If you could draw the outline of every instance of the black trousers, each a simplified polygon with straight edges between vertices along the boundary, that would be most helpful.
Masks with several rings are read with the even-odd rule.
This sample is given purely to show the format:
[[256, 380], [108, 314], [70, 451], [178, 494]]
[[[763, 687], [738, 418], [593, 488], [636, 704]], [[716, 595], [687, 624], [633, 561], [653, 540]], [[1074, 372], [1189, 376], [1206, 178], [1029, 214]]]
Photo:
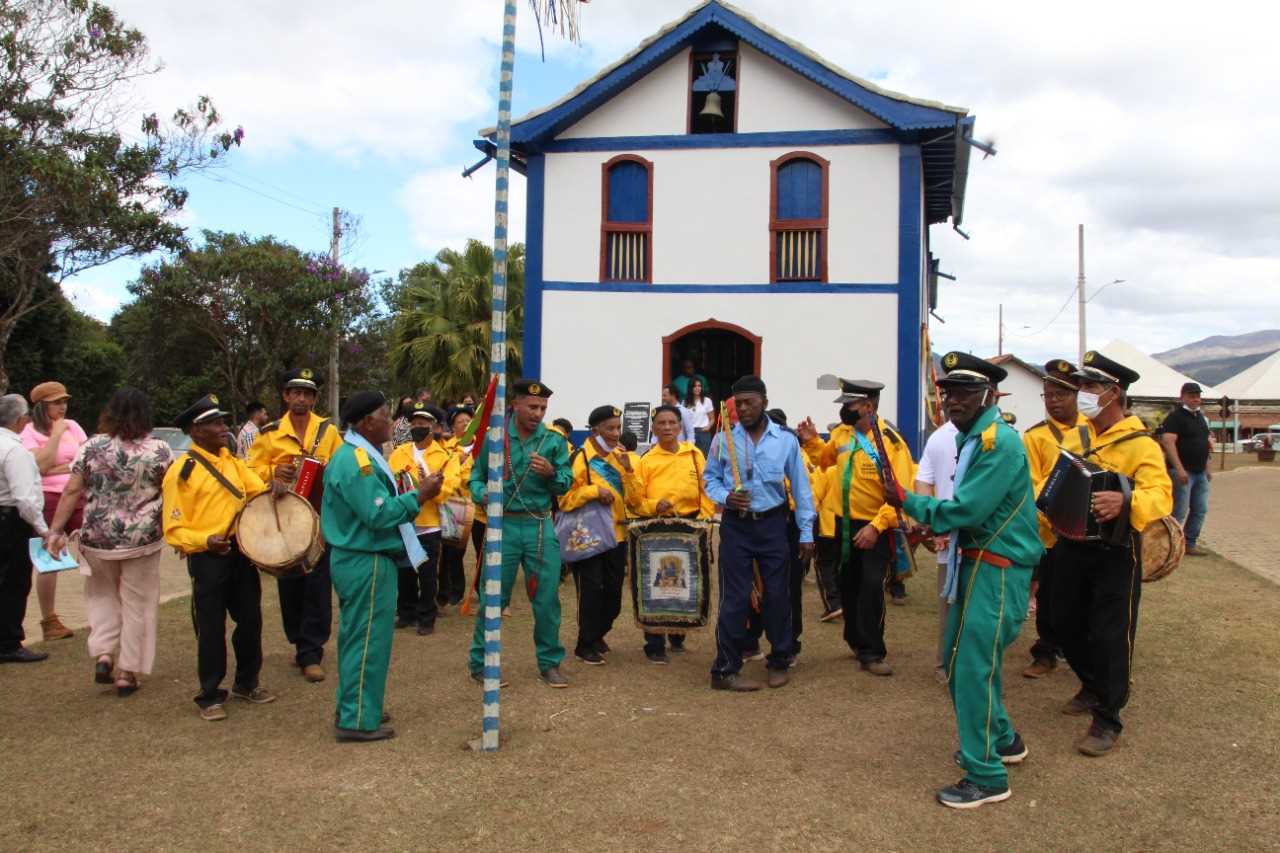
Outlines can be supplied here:
[[312, 572], [303, 577], [278, 578], [278, 589], [283, 627], [289, 643], [295, 646], [297, 665], [304, 666], [322, 663], [325, 645], [330, 638], [332, 622], [332, 598], [330, 572], [330, 549], [326, 546], [321, 559]]
[[717, 654], [710, 671], [715, 676], [735, 674], [741, 670], [743, 649], [749, 648], [748, 617], [754, 576], [753, 565], [758, 566], [764, 587], [763, 617], [764, 629], [771, 646], [767, 665], [773, 669], [787, 669], [793, 660], [787, 527], [787, 515], [785, 509], [760, 517], [743, 517], [731, 510], [724, 512], [719, 549], [719, 613], [716, 625]]
[[[890, 566], [889, 534], [883, 532], [871, 550], [858, 549], [850, 542], [848, 561], [841, 566], [841, 544], [839, 539], [824, 540], [824, 546], [835, 551], [828, 558], [841, 567], [840, 576], [841, 602], [844, 624], [843, 637], [860, 662], [866, 663], [883, 659], [887, 653], [884, 638], [885, 610], [885, 592], [889, 579]], [[847, 525], [850, 541], [868, 521], [853, 520]]]
[[188, 572], [193, 582], [192, 609], [197, 642], [197, 667], [201, 690], [194, 700], [201, 708], [226, 701], [228, 693], [221, 686], [227, 671], [226, 636], [226, 619], [228, 614], [235, 623], [231, 638], [236, 660], [235, 686], [248, 690], [256, 689], [263, 659], [262, 642], [261, 589], [259, 571], [248, 562], [234, 544], [229, 552], [221, 555], [208, 552], [189, 555], [187, 559]]
[[816, 580], [825, 615], [841, 608], [839, 572], [839, 555], [838, 540], [826, 537], [816, 537], [816, 552], [814, 562]]
[[684, 644], [685, 634], [674, 632], [668, 634], [644, 632], [644, 651], [649, 652], [664, 652], [668, 639], [673, 649], [683, 648]]
[[1119, 715], [1129, 696], [1131, 666], [1141, 592], [1141, 560], [1138, 538], [1132, 535], [1132, 548], [1094, 545], [1063, 540], [1054, 548], [1061, 551], [1057, 565], [1070, 567], [1056, 573], [1052, 582], [1052, 613], [1054, 633], [1070, 666], [1080, 679], [1083, 687], [1098, 702], [1093, 714], [1096, 723], [1118, 733], [1122, 728]]
[[596, 644], [603, 640], [612, 627], [620, 612], [626, 567], [626, 542], [598, 555], [571, 564], [578, 598], [578, 613], [579, 631], [575, 652], [581, 654], [595, 652]]
[[1057, 564], [1062, 558], [1061, 542], [1043, 554], [1032, 579], [1037, 582], [1035, 622], [1037, 637], [1030, 650], [1033, 660], [1055, 661], [1062, 653], [1055, 634], [1052, 621], [1053, 607], [1053, 587]]
[[439, 583], [436, 598], [438, 605], [455, 605], [461, 602], [465, 591], [466, 582], [464, 564], [466, 545], [465, 541], [462, 549], [442, 544], [442, 548], [438, 571]]
[[21, 647], [25, 636], [23, 626], [28, 598], [32, 584], [32, 565], [29, 557], [28, 542], [34, 535], [33, 529], [19, 514], [15, 506], [0, 507], [0, 652], [13, 652]]
[[[787, 530], [788, 564], [787, 568], [788, 576], [793, 645], [791, 655], [797, 655], [802, 651], [800, 638], [803, 628], [803, 581], [809, 566], [801, 560], [799, 553], [799, 529], [793, 512], [788, 517]], [[743, 651], [754, 653], [759, 652], [759, 642], [765, 631], [764, 613], [749, 610], [746, 638], [748, 639]]]
[[427, 627], [433, 627], [438, 614], [437, 592], [439, 567], [442, 548], [440, 531], [418, 534], [418, 540], [427, 554], [427, 560], [416, 569], [411, 566], [406, 555], [396, 559], [398, 577], [397, 616], [399, 620]]

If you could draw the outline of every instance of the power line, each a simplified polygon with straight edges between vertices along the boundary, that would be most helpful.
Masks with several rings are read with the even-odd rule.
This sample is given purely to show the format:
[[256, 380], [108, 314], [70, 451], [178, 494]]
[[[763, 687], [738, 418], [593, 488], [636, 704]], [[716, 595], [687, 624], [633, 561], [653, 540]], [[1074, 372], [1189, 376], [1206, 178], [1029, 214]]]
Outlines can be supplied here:
[[1019, 337], [1033, 337], [1044, 332], [1057, 321], [1075, 296], [1076, 290], [1073, 288], [1067, 299], [1052, 319], [1041, 328], [1033, 332], [1025, 334], [1015, 333], [1010, 333], [1011, 335]]
[[225, 166], [222, 168], [244, 179], [257, 183], [294, 198], [301, 202], [319, 209], [323, 207], [323, 205], [311, 199], [285, 188], [255, 176], [240, 172]]
[[228, 177], [221, 177], [210, 173], [206, 176], [219, 183], [229, 183], [262, 197], [280, 204], [321, 219], [326, 219], [326, 215], [318, 210], [306, 208], [280, 198]]

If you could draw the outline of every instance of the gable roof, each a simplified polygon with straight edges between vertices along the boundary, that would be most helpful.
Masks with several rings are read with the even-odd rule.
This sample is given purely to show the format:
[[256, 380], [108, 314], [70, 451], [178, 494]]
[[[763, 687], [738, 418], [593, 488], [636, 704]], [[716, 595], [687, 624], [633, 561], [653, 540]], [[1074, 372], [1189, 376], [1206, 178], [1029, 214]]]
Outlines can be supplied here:
[[[524, 154], [531, 153], [695, 41], [699, 33], [711, 27], [726, 31], [790, 70], [886, 123], [900, 142], [921, 144], [928, 222], [933, 223], [952, 217], [957, 225], [961, 222], [969, 153], [965, 138], [971, 137], [974, 121], [967, 109], [892, 92], [856, 76], [722, 0], [704, 0], [679, 19], [666, 25], [613, 64], [609, 65], [558, 100], [512, 122], [512, 148]], [[477, 148], [497, 136], [495, 127], [481, 129]]]
[[1271, 400], [1280, 398], [1280, 350], [1224, 381], [1217, 389], [1221, 394], [1237, 399]]
[[1037, 378], [1042, 379], [1046, 376], [1041, 368], [1026, 362], [1012, 353], [1005, 353], [1000, 355], [989, 357], [985, 360], [997, 366], [1007, 366], [1011, 364], [1019, 367]]
[[[1100, 352], [1138, 373], [1140, 378], [1127, 389], [1130, 396], [1175, 399], [1179, 396], [1182, 385], [1195, 380], [1142, 352], [1126, 341], [1117, 339], [1100, 348]], [[1198, 382], [1202, 387], [1203, 396], [1212, 397], [1218, 394], [1217, 389]]]

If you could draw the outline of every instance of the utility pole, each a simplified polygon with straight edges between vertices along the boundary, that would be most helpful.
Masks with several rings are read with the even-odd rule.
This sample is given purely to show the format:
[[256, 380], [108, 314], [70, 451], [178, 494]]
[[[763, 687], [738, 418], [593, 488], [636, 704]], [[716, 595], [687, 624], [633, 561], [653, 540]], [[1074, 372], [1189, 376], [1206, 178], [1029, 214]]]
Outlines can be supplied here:
[[1084, 247], [1084, 224], [1078, 224], [1078, 274], [1077, 285], [1078, 307], [1078, 364], [1083, 365], [1084, 357], [1086, 350], [1086, 307], [1085, 284]]
[[1003, 306], [1001, 302], [999, 305], [998, 320], [998, 351], [997, 355], [1003, 355]]
[[[329, 404], [329, 417], [336, 417], [339, 409], [340, 391], [339, 361], [340, 341], [343, 327], [342, 306], [340, 301], [334, 299], [334, 315], [330, 341], [328, 370]], [[340, 244], [342, 233], [340, 216], [342, 211], [335, 206], [332, 210], [332, 229], [330, 251], [330, 258], [335, 268], [339, 265]]]

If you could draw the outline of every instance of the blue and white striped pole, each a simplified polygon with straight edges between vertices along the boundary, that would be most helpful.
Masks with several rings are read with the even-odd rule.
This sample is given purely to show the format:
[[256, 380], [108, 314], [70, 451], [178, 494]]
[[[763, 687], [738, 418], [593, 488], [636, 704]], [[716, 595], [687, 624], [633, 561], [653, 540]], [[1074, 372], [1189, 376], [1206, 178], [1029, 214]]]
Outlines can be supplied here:
[[496, 751], [499, 746], [501, 648], [502, 535], [503, 531], [502, 501], [506, 378], [506, 316], [508, 237], [508, 200], [511, 130], [511, 112], [515, 50], [516, 0], [506, 0], [505, 5], [499, 95], [499, 113], [497, 129], [496, 185], [491, 337], [492, 374], [497, 378], [494, 403], [488, 427], [487, 518], [482, 594], [484, 627], [483, 707], [482, 751]]

